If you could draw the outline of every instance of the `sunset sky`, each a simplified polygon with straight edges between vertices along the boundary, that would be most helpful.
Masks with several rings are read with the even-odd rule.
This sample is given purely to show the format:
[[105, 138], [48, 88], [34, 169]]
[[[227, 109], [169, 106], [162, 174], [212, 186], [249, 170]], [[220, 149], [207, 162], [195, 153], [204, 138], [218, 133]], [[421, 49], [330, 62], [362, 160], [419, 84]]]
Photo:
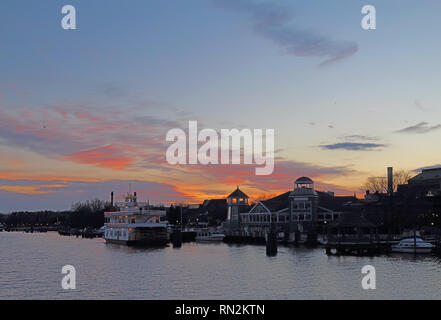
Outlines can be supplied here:
[[[300, 176], [308, 176], [315, 181], [317, 190], [333, 190], [338, 194], [361, 194], [360, 187], [367, 177], [385, 175], [387, 165], [398, 169], [411, 170], [440, 164], [441, 112], [441, 25], [439, 0], [336, 1], [180, 0], [105, 0], [46, 1], [1, 0], [0, 6], [0, 213], [18, 210], [69, 209], [74, 202], [94, 198], [108, 199], [111, 190], [120, 195], [130, 187], [137, 191], [140, 199], [157, 203], [177, 201], [197, 202], [204, 199], [224, 197], [238, 185], [252, 197], [283, 192], [292, 188], [293, 181]], [[254, 166], [236, 165], [211, 166], [193, 165], [171, 166], [165, 160], [167, 131], [173, 128], [188, 128], [188, 120], [197, 120], [201, 129], [259, 128], [275, 130], [276, 161], [274, 173], [269, 176], [255, 176]], [[375, 5], [377, 13], [377, 29], [366, 31], [361, 28], [361, 9], [366, 4]], [[67, 4], [75, 5], [77, 13], [77, 30], [63, 30], [61, 8]]]

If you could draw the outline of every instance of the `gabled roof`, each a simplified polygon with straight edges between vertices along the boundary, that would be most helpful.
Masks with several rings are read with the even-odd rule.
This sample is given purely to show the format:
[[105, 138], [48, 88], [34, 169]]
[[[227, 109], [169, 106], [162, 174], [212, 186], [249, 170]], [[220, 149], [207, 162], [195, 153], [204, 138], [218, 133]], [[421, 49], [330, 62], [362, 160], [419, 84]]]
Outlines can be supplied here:
[[221, 208], [226, 208], [227, 207], [227, 203], [226, 199], [206, 199], [208, 200], [204, 200], [204, 201], [200, 207], [203, 208], [209, 209], [214, 208], [223, 207]]
[[289, 197], [290, 191], [287, 192], [273, 198], [267, 200], [261, 201], [271, 212], [276, 212], [289, 207]]
[[237, 186], [237, 189], [231, 193], [228, 197], [228, 198], [232, 197], [249, 198], [246, 194], [239, 189], [239, 186]]
[[375, 224], [374, 224], [365, 218], [358, 214], [350, 213], [344, 213], [339, 220], [335, 221], [332, 222], [328, 224], [328, 228], [331, 227], [331, 228], [340, 227], [354, 227], [371, 228], [375, 228]]
[[425, 180], [441, 179], [441, 167], [438, 168], [424, 169], [423, 169], [421, 173], [410, 179], [409, 178], [409, 183], [417, 182], [421, 182]]
[[333, 196], [325, 192], [316, 191], [319, 197], [319, 206], [335, 211], [344, 211], [349, 204], [358, 202], [357, 198], [353, 196]]
[[250, 213], [252, 213], [250, 212], [255, 213], [255, 208], [259, 207], [259, 206], [264, 208], [267, 211], [271, 212], [271, 210], [265, 206], [263, 202], [261, 201], [260, 201], [253, 206], [252, 207], [249, 211]]
[[[342, 212], [348, 210], [348, 205], [353, 204], [358, 202], [357, 198], [353, 196], [333, 196], [325, 192], [316, 191], [319, 197], [318, 202], [318, 206], [325, 210], [328, 210], [336, 212]], [[272, 212], [276, 212], [290, 207], [290, 200], [289, 198], [292, 193], [290, 190], [273, 198], [261, 201], [260, 202], [267, 208]]]

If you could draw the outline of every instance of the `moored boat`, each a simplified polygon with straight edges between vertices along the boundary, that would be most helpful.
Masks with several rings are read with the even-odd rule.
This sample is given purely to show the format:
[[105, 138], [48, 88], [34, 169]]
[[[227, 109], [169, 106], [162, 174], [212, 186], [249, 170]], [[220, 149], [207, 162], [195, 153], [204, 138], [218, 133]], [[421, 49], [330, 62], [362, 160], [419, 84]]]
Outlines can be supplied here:
[[198, 241], [222, 241], [224, 238], [226, 236], [222, 233], [208, 229], [200, 229], [196, 230], [196, 235], [195, 240]]
[[154, 209], [147, 203], [138, 202], [136, 192], [133, 195], [129, 193], [125, 196], [125, 201], [120, 203], [115, 204], [117, 211], [105, 212], [104, 238], [106, 242], [130, 245], [157, 246], [166, 245], [168, 239], [167, 232], [166, 211]]
[[414, 237], [409, 237], [401, 240], [398, 244], [394, 245], [392, 245], [391, 250], [392, 252], [403, 253], [431, 253], [433, 248], [433, 245], [429, 243], [424, 241], [419, 237], [413, 238]]

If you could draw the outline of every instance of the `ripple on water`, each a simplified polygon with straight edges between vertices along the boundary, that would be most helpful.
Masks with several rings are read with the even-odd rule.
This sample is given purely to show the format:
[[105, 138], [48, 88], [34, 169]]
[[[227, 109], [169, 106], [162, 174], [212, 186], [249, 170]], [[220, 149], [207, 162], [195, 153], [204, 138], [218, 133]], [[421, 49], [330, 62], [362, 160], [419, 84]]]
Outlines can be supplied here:
[[[327, 256], [322, 248], [312, 249], [300, 247], [279, 247], [278, 256], [267, 258], [264, 246], [190, 243], [179, 249], [163, 248], [146, 249], [106, 244], [102, 239], [86, 239], [60, 236], [56, 233], [29, 234], [1, 232], [0, 237], [0, 299], [403, 299], [438, 299], [441, 291], [441, 260], [433, 256], [394, 255], [374, 257], [345, 257]], [[377, 290], [366, 291], [361, 289], [361, 268], [367, 264], [375, 265], [377, 274]], [[61, 267], [67, 264], [75, 265], [77, 273], [77, 290], [61, 290]]]

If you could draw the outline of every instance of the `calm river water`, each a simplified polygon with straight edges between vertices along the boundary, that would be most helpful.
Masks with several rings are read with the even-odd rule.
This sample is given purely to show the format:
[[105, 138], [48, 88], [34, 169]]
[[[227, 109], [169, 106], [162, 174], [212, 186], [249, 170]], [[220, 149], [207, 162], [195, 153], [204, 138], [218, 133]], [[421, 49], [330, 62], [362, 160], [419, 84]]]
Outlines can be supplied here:
[[[266, 257], [265, 246], [189, 243], [180, 248], [142, 249], [106, 244], [103, 239], [86, 239], [60, 236], [53, 232], [35, 234], [0, 232], [0, 299], [404, 299], [439, 299], [441, 295], [441, 259], [434, 256], [395, 255], [374, 257], [346, 257], [326, 256], [324, 248], [310, 249], [299, 247], [279, 247], [278, 256]], [[361, 268], [368, 264], [375, 266], [377, 275], [376, 290], [363, 290], [361, 286]], [[72, 264], [76, 269], [76, 290], [65, 290], [61, 289], [62, 265]]]

